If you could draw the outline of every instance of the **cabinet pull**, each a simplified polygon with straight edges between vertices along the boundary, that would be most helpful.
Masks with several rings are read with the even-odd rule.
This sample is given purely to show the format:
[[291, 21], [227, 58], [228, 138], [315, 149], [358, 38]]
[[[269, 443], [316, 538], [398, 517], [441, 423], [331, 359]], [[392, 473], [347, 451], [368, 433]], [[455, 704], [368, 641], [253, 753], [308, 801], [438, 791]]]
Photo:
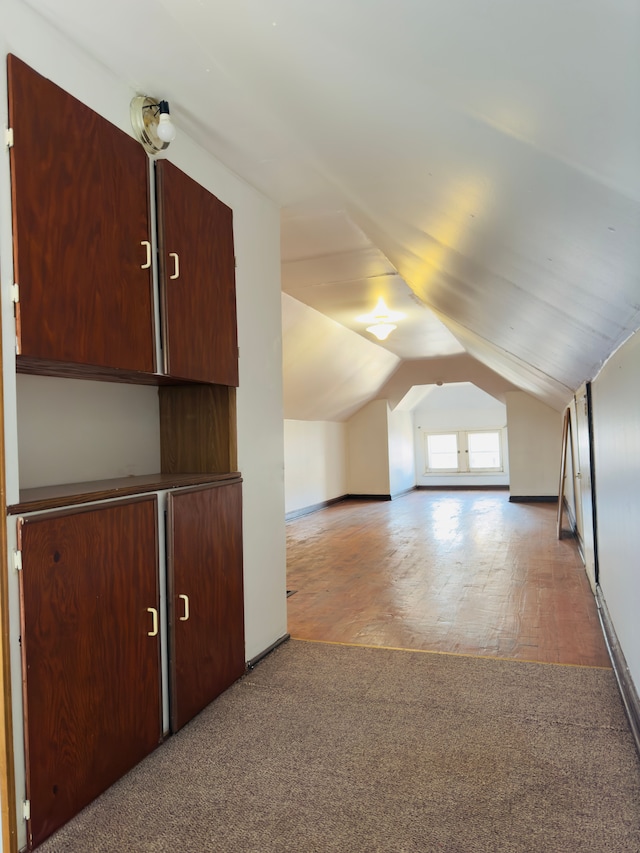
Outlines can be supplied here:
[[141, 246], [145, 247], [146, 251], [146, 259], [145, 263], [141, 265], [141, 269], [147, 269], [151, 267], [151, 245], [149, 241], [141, 241]]
[[180, 594], [179, 597], [184, 603], [184, 608], [183, 615], [179, 617], [179, 621], [187, 621], [189, 618], [189, 597], [184, 594]]
[[177, 253], [170, 253], [168, 257], [173, 258], [174, 262], [174, 273], [168, 277], [172, 280], [178, 279], [180, 274], [179, 267], [179, 257]]
[[157, 636], [158, 632], [158, 613], [155, 608], [149, 607], [146, 611], [151, 614], [152, 618], [152, 629], [148, 633], [148, 637], [153, 637]]

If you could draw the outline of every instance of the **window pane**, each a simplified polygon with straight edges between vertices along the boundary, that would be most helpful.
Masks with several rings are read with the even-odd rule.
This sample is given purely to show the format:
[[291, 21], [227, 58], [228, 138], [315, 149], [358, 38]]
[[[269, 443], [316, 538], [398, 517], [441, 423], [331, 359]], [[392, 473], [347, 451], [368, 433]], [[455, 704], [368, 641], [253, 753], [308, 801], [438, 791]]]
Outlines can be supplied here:
[[484, 469], [501, 468], [500, 447], [500, 437], [498, 432], [485, 432], [481, 433], [468, 433], [469, 466], [470, 470], [479, 469]]
[[448, 434], [444, 435], [428, 435], [428, 468], [437, 470], [450, 469], [458, 469], [457, 434]]

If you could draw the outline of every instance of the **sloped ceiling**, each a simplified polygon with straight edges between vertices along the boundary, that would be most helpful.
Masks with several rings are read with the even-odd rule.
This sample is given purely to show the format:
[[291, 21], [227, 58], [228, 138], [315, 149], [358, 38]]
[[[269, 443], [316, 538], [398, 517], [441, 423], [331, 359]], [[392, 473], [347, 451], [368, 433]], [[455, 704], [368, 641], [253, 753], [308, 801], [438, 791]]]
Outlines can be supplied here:
[[[331, 389], [317, 386], [321, 372], [312, 362], [327, 357], [321, 342], [325, 316], [345, 329], [331, 341], [341, 352], [332, 375], [342, 414], [385, 385], [391, 358], [428, 361], [466, 355], [511, 383], [558, 409], [640, 323], [640, 5], [634, 0], [445, 0], [324, 0], [319, 4], [296, 0], [109, 0], [65, 0], [29, 0], [29, 4], [139, 91], [161, 92], [171, 103], [176, 123], [211, 153], [282, 206], [283, 287], [290, 298], [314, 310], [311, 314], [285, 300], [285, 393], [290, 417], [336, 418]], [[367, 342], [371, 359], [359, 389], [352, 365], [360, 363], [366, 330], [354, 318], [371, 310], [379, 295], [406, 317], [384, 345]], [[308, 347], [295, 322], [316, 328], [317, 349], [298, 359], [297, 347]], [[300, 376], [300, 363], [308, 365], [307, 382]]]
[[307, 420], [345, 420], [375, 395], [381, 383], [391, 376], [401, 362], [398, 357], [358, 335], [354, 335], [338, 323], [283, 293], [283, 367], [286, 380], [284, 384], [284, 418]]

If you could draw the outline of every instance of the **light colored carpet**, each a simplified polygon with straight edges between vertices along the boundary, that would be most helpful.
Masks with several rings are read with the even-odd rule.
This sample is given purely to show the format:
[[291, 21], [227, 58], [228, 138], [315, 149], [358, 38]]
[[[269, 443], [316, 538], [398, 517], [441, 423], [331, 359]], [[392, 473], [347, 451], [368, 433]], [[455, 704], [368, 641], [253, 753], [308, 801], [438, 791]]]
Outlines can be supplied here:
[[187, 853], [374, 853], [601, 853], [640, 852], [640, 766], [611, 670], [561, 666], [291, 641], [279, 648], [176, 735], [38, 849], [44, 853]]

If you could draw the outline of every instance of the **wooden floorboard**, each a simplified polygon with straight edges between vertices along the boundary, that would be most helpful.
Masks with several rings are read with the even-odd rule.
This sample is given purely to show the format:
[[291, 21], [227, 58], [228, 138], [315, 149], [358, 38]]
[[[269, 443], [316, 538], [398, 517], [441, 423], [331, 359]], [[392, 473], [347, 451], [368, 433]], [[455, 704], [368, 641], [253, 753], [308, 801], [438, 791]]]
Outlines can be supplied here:
[[556, 505], [541, 503], [509, 503], [507, 492], [438, 492], [414, 491], [391, 502], [349, 500], [287, 523], [288, 629], [293, 638], [488, 656], [553, 663], [610, 667], [610, 663], [591, 590], [574, 539], [568, 534], [556, 539]]

